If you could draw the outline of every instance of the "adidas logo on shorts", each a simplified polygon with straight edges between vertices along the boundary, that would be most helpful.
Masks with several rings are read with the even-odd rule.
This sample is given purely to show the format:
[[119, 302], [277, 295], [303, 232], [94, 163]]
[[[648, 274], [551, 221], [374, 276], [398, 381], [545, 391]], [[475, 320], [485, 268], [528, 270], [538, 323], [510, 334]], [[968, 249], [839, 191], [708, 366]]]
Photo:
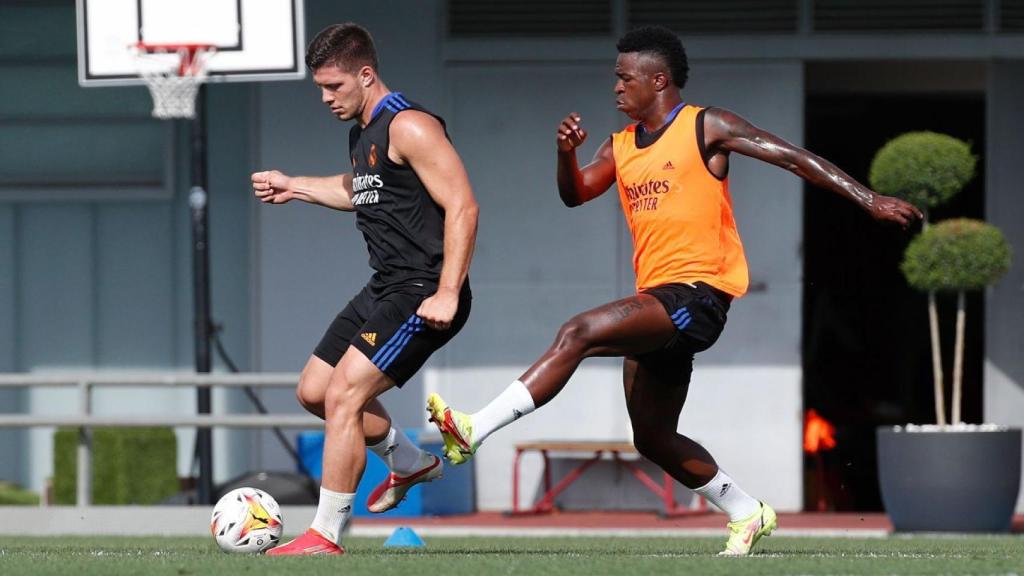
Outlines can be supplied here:
[[360, 336], [368, 343], [372, 346], [375, 346], [376, 339], [377, 333], [362, 333]]

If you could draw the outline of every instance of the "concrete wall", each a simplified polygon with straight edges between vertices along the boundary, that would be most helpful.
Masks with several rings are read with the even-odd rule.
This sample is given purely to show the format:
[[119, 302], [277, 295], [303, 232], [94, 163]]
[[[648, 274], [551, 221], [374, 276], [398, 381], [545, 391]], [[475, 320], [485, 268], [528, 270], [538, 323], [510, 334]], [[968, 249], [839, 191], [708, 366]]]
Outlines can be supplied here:
[[[1021, 199], [1024, 192], [1019, 173], [1019, 165], [1024, 153], [1024, 109], [1020, 106], [1024, 95], [1024, 63], [1018, 62], [996, 62], [991, 65], [988, 98], [988, 156], [985, 163], [987, 183], [986, 216], [988, 221], [1001, 228], [1013, 250], [1014, 260], [1008, 274], [987, 292], [985, 337], [987, 357], [985, 369], [984, 412], [986, 422], [1024, 427], [1024, 357], [1020, 354], [1024, 347], [1024, 226], [1024, 203]], [[1024, 511], [1024, 480], [1017, 508], [1018, 512]]]
[[[0, 205], [0, 370], [8, 372], [16, 370], [16, 359], [15, 344], [17, 337], [15, 330], [17, 307], [15, 303], [16, 284], [13, 280], [13, 271], [17, 265], [16, 254], [13, 241], [16, 233], [14, 211], [12, 207]], [[5, 430], [0, 433], [0, 454], [5, 455], [0, 464], [0, 478], [23, 481], [18, 471], [23, 467], [27, 430]], [[23, 412], [25, 391], [12, 389], [0, 391], [0, 406], [11, 412]]]

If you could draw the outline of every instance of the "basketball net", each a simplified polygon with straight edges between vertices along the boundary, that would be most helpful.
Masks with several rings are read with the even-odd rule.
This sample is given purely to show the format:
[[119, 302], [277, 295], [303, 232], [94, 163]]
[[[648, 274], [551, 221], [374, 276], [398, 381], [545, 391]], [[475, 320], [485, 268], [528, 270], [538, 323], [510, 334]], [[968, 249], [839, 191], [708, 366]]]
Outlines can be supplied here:
[[[214, 46], [200, 45], [149, 45], [140, 43], [133, 48], [139, 65], [138, 69], [140, 77], [145, 81], [154, 102], [152, 116], [159, 119], [190, 119], [195, 117], [195, 107], [196, 97], [200, 86], [207, 78], [207, 62], [216, 50]], [[167, 63], [157, 57], [165, 54], [176, 54], [180, 60], [177, 65]]]

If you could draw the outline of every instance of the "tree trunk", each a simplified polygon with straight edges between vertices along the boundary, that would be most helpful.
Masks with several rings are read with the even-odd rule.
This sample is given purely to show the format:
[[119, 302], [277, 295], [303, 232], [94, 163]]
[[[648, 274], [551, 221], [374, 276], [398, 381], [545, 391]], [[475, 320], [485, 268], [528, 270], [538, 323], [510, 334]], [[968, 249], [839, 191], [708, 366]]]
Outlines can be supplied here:
[[[937, 425], [946, 426], [943, 383], [944, 379], [941, 357], [941, 346], [939, 338], [938, 313], [934, 291], [928, 291], [928, 309], [933, 371], [935, 412]], [[929, 226], [929, 214], [925, 209], [923, 223], [923, 230], [927, 230]]]
[[939, 337], [937, 307], [934, 291], [929, 291], [928, 296], [929, 319], [934, 383], [934, 393], [936, 417], [936, 422], [941, 426], [946, 426], [943, 383], [944, 378], [941, 357], [941, 346]]
[[958, 291], [955, 349], [954, 364], [952, 397], [951, 406], [952, 411], [951, 424], [957, 424], [961, 423], [962, 375], [963, 369], [963, 365], [965, 321], [965, 291]]

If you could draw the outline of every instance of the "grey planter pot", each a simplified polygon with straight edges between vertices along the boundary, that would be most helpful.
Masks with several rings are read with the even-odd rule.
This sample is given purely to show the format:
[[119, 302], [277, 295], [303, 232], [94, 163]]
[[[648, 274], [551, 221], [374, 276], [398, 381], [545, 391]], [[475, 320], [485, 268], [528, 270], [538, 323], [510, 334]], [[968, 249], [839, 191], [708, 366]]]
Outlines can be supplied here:
[[877, 431], [878, 464], [881, 493], [885, 508], [896, 531], [959, 532], [1009, 532], [1020, 486], [1022, 437], [1020, 428], [985, 431], [943, 431], [915, 432], [897, 431], [890, 427], [879, 427]]

